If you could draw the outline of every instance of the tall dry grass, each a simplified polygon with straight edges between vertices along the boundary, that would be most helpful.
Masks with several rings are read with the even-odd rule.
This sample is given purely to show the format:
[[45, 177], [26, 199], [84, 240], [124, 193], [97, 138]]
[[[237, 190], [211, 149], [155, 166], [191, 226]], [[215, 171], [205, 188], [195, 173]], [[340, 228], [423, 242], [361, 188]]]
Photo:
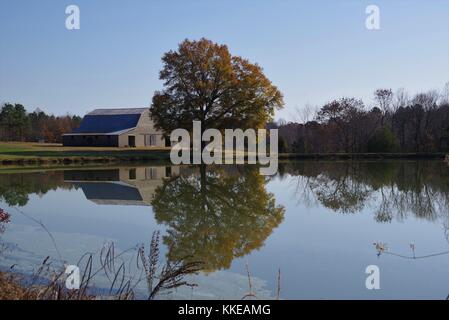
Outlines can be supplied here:
[[[114, 243], [107, 244], [97, 253], [86, 253], [79, 260], [77, 266], [80, 266], [80, 284], [78, 289], [67, 289], [65, 283], [68, 276], [65, 266], [59, 267], [53, 267], [50, 257], [46, 258], [32, 276], [25, 276], [12, 272], [0, 272], [0, 299], [5, 300], [91, 300], [100, 299], [131, 300], [136, 298], [135, 289], [142, 281], [146, 281], [147, 293], [147, 299], [151, 300], [156, 298], [160, 294], [182, 286], [196, 286], [185, 280], [185, 276], [198, 273], [201, 269], [202, 262], [185, 262], [184, 259], [176, 261], [167, 261], [160, 265], [159, 232], [154, 232], [148, 250], [143, 244], [117, 254]], [[102, 275], [109, 281], [109, 288], [106, 292], [104, 288], [99, 292], [94, 283], [95, 278]], [[124, 254], [134, 249], [136, 253], [134, 262], [122, 259]], [[138, 272], [131, 272], [133, 262]], [[99, 266], [94, 267], [94, 259], [96, 258]]]

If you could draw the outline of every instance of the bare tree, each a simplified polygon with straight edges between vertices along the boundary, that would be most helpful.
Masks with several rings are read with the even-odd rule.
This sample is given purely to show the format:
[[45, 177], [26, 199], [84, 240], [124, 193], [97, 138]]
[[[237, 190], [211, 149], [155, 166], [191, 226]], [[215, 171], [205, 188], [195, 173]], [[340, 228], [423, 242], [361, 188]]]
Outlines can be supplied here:
[[382, 112], [382, 117], [381, 122], [383, 126], [384, 117], [390, 113], [393, 99], [393, 93], [391, 89], [377, 89], [374, 93], [374, 99]]
[[447, 82], [444, 87], [440, 94], [439, 101], [439, 105], [449, 105], [449, 82]]
[[431, 90], [425, 93], [420, 93], [416, 94], [412, 101], [413, 105], [421, 105], [425, 111], [431, 110], [436, 108], [437, 106], [437, 102], [439, 98], [439, 93], [435, 90]]
[[310, 121], [314, 119], [317, 113], [317, 107], [308, 103], [302, 108], [295, 108], [296, 116], [294, 117], [295, 121], [296, 121], [300, 123], [305, 124]]
[[392, 105], [393, 110], [391, 110], [395, 113], [400, 107], [405, 107], [410, 104], [410, 99], [408, 94], [407, 91], [403, 88], [399, 88], [394, 95], [394, 97]]

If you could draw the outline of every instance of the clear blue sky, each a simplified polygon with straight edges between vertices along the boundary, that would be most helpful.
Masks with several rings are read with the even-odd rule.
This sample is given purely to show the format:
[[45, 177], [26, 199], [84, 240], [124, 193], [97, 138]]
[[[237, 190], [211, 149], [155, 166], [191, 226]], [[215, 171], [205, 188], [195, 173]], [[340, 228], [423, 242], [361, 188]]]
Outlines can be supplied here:
[[[240, 55], [260, 64], [267, 75], [284, 94], [286, 105], [284, 110], [277, 113], [276, 118], [289, 118], [295, 107], [302, 107], [305, 103], [318, 104], [346, 95], [363, 98], [369, 105], [373, 90], [380, 87], [405, 88], [412, 93], [420, 90], [441, 89], [449, 79], [449, 0], [370, 0], [289, 1], [233, 0], [221, 1], [199, 0], [169, 0], [161, 1], [141, 0], [119, 1], [93, 0], [27, 0], [0, 0], [0, 102], [21, 102], [31, 111], [37, 107], [51, 113], [60, 114], [71, 113], [82, 114], [95, 108], [130, 107], [149, 106], [154, 91], [163, 86], [158, 79], [162, 53], [175, 48], [184, 38], [195, 39], [205, 37], [217, 42], [227, 44], [233, 54]], [[369, 3], [380, 6], [381, 30], [371, 32], [365, 28], [365, 8]], [[65, 7], [71, 4], [79, 5], [81, 13], [81, 30], [69, 31], [65, 28]]]

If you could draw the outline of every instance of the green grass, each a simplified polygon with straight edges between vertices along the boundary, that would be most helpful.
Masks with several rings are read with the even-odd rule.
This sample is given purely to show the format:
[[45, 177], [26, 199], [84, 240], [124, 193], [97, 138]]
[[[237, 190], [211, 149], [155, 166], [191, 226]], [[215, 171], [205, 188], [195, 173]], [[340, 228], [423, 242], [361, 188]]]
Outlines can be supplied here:
[[4, 164], [39, 163], [55, 163], [90, 162], [88, 161], [99, 162], [128, 161], [153, 160], [164, 160], [169, 159], [169, 148], [133, 148], [79, 147], [64, 147], [59, 144], [43, 144], [33, 143], [7, 142], [0, 142], [0, 164]]
[[376, 159], [380, 160], [385, 159], [444, 159], [446, 153], [427, 153], [424, 152], [420, 153], [312, 153], [308, 154], [300, 153], [285, 153], [279, 154], [279, 159], [329, 159], [327, 160], [339, 159], [343, 160], [348, 159]]
[[[43, 166], [78, 165], [86, 163], [95, 164], [100, 164], [133, 161], [169, 161], [169, 148], [126, 148], [104, 147], [64, 147], [60, 144], [46, 144], [14, 142], [0, 142], [0, 166], [4, 167], [19, 166], [25, 165], [38, 167]], [[431, 158], [437, 159], [444, 158], [445, 154], [441, 153], [363, 153], [353, 154], [347, 153], [319, 154], [284, 153], [279, 155], [279, 159], [342, 159], [408, 159]]]

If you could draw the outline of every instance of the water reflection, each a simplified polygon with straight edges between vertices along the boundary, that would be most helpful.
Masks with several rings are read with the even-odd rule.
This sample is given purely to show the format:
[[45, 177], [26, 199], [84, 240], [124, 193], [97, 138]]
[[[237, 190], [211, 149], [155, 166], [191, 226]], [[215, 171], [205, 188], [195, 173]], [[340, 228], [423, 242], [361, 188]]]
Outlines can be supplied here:
[[59, 188], [64, 189], [72, 189], [73, 185], [64, 183], [63, 172], [61, 171], [49, 171], [47, 172], [32, 172], [10, 173], [0, 174], [0, 200], [10, 206], [25, 206], [29, 200], [29, 195], [33, 194], [42, 195], [46, 194], [49, 190], [55, 190]]
[[100, 170], [73, 170], [64, 172], [64, 182], [70, 183], [76, 188], [81, 188], [86, 198], [95, 203], [101, 205], [133, 205], [150, 206], [154, 196], [156, 188], [162, 185], [164, 180], [173, 176], [179, 174], [180, 167], [174, 166], [161, 166], [157, 167], [120, 168]]
[[0, 199], [10, 206], [24, 206], [28, 201], [29, 195], [34, 193], [42, 195], [59, 187], [66, 189], [81, 189], [86, 199], [98, 205], [123, 205], [152, 206], [157, 222], [167, 226], [167, 231], [163, 239], [168, 249], [167, 258], [176, 261], [181, 260], [204, 261], [207, 272], [229, 268], [234, 258], [243, 256], [262, 246], [264, 241], [283, 220], [284, 210], [282, 206], [277, 205], [273, 194], [266, 191], [267, 178], [259, 175], [257, 166], [188, 167], [170, 166], [143, 167], [94, 168], [61, 171], [8, 174], [1, 175], [0, 184]]
[[[163, 240], [168, 249], [167, 257], [176, 260], [184, 258], [205, 262], [206, 270], [211, 271], [229, 268], [235, 258], [242, 257], [263, 246], [264, 242], [281, 223], [284, 219], [285, 209], [266, 188], [269, 178], [259, 175], [256, 166], [154, 166], [137, 166], [131, 167], [102, 168], [36, 172], [7, 173], [0, 175], [0, 200], [10, 206], [23, 206], [27, 204], [30, 194], [42, 195], [57, 188], [82, 190], [87, 200], [99, 205], [128, 205], [151, 206], [157, 222], [167, 228]], [[449, 235], [449, 170], [445, 163], [437, 161], [408, 161], [324, 162], [303, 161], [279, 164], [279, 178], [295, 185], [294, 199], [303, 207], [321, 206], [342, 214], [352, 214], [367, 210], [371, 212], [376, 222], [385, 223], [413, 216], [431, 221], [441, 220], [448, 239]]]
[[265, 186], [267, 181], [265, 177], [259, 175], [258, 168], [253, 166], [227, 167], [210, 167], [202, 166], [172, 179], [165, 181], [163, 185], [157, 188], [154, 200], [152, 204], [157, 221], [168, 226], [167, 234], [163, 238], [165, 244], [170, 248], [169, 257], [175, 260], [187, 257], [205, 262], [207, 270], [215, 270], [229, 267], [234, 258], [244, 256], [253, 250], [261, 247], [264, 241], [281, 222], [284, 215], [284, 207], [277, 205], [273, 194], [266, 191]]
[[[147, 167], [127, 167], [77, 170], [13, 173], [0, 175], [0, 200], [11, 206], [26, 206], [30, 194], [42, 195], [51, 190], [81, 188], [87, 199], [98, 204], [137, 205], [153, 205], [158, 221], [171, 225], [176, 229], [184, 229], [165, 215], [171, 211], [171, 217], [186, 215], [206, 215], [223, 219], [238, 212], [245, 213], [251, 211], [264, 212], [275, 208], [273, 195], [268, 195], [264, 188], [267, 181], [264, 177], [259, 177], [251, 166], [196, 167], [161, 166]], [[375, 202], [374, 216], [377, 222], [390, 222], [393, 218], [401, 220], [410, 215], [429, 220], [436, 220], [441, 212], [449, 213], [449, 170], [445, 163], [438, 161], [420, 161], [322, 162], [302, 161], [279, 164], [279, 177], [292, 176], [296, 187], [296, 199], [303, 205], [321, 205], [338, 213], [357, 213]], [[194, 223], [186, 220], [187, 224]]]
[[377, 222], [389, 222], [393, 219], [402, 220], [410, 215], [432, 221], [442, 216], [447, 217], [449, 213], [449, 171], [447, 165], [440, 161], [376, 161], [372, 162], [294, 162], [282, 165], [282, 172], [293, 176], [296, 184], [296, 196], [299, 201], [305, 204], [313, 205], [313, 201], [318, 201], [320, 205], [339, 213], [356, 213], [367, 207], [372, 207], [372, 211]]

